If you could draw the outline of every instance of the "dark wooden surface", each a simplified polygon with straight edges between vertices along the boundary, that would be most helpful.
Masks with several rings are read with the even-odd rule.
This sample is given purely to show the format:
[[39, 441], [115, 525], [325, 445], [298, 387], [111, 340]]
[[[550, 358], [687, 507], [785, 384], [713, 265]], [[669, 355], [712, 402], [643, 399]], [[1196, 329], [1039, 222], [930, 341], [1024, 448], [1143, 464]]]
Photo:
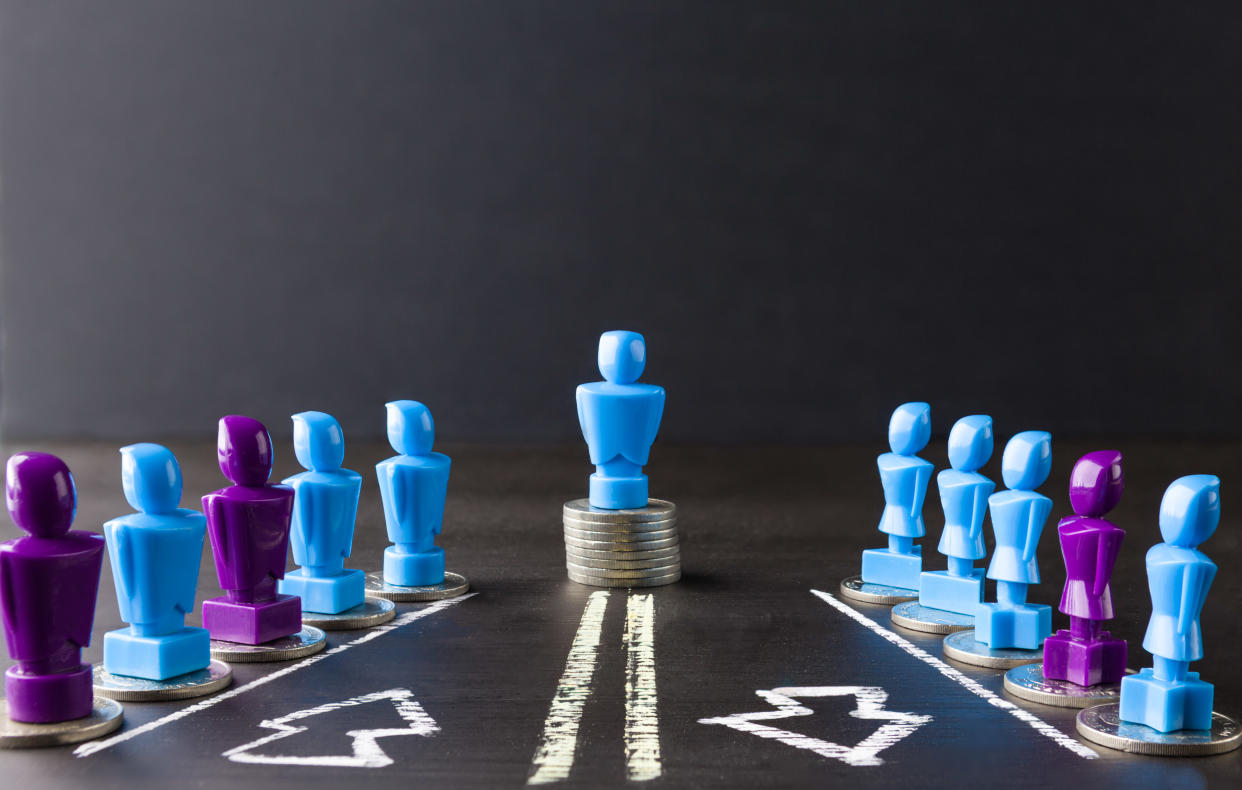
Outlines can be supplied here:
[[[873, 461], [882, 446], [814, 448], [658, 448], [652, 453], [652, 492], [679, 503], [685, 577], [679, 584], [655, 590], [657, 696], [664, 774], [652, 786], [803, 787], [990, 785], [1233, 786], [1242, 781], [1242, 754], [1182, 760], [1130, 756], [1097, 747], [1099, 759], [1085, 761], [812, 596], [812, 588], [834, 593], [841, 578], [857, 572], [860, 550], [882, 543], [875, 528], [881, 500]], [[7, 787], [342, 786], [355, 781], [370, 787], [516, 787], [523, 785], [590, 589], [565, 580], [559, 518], [562, 501], [583, 495], [588, 471], [583, 448], [447, 447], [455, 459], [443, 539], [449, 567], [471, 578], [477, 597], [86, 758], [67, 748], [0, 753], [0, 773]], [[1050, 523], [1068, 513], [1065, 486], [1073, 460], [1087, 450], [1115, 446], [1126, 454], [1128, 488], [1115, 520], [1129, 532], [1114, 582], [1118, 615], [1112, 631], [1131, 640], [1130, 667], [1149, 664], [1139, 645], [1149, 608], [1141, 558], [1157, 537], [1156, 512], [1164, 487], [1181, 473], [1210, 472], [1222, 476], [1224, 519], [1204, 549], [1222, 568], [1202, 616], [1207, 656], [1195, 666], [1216, 686], [1216, 710], [1242, 717], [1242, 685], [1238, 673], [1242, 500], [1233, 500], [1234, 482], [1242, 478], [1242, 448], [1238, 444], [1134, 441], [1055, 442], [1055, 464], [1046, 490], [1056, 504], [1039, 552], [1044, 578], [1031, 599], [1056, 604], [1064, 575]], [[931, 715], [933, 720], [881, 754], [883, 766], [856, 766], [720, 726], [699, 724], [701, 718], [769, 709], [754, 692], [782, 686], [882, 686], [891, 710]], [[394, 763], [376, 769], [253, 765], [229, 761], [221, 753], [270, 733], [259, 722], [372, 692], [407, 687], [441, 729], [434, 737], [391, 737], [379, 742]], [[593, 787], [625, 784], [622, 738], [625, 660], [621, 644], [626, 592], [611, 593], [592, 693], [586, 704], [570, 786]], [[3, 449], [47, 449], [62, 455], [75, 472], [80, 500], [77, 527], [90, 530], [127, 509], [120, 488], [120, 460], [113, 445], [51, 444]], [[352, 729], [403, 725], [387, 706], [372, 704], [305, 720], [308, 731], [282, 741], [276, 753], [309, 755], [349, 753]], [[353, 444], [347, 464], [366, 475], [351, 568], [378, 569], [385, 540], [372, 465], [390, 452], [379, 444]], [[878, 725], [851, 717], [849, 701], [807, 701], [816, 714], [773, 723], [812, 737], [852, 746]], [[172, 445], [184, 466], [187, 506], [222, 483], [210, 443]], [[121, 626], [109, 572], [105, 570], [89, 661], [98, 661], [103, 632]], [[131, 729], [193, 703], [126, 704], [125, 727]], [[1073, 734], [1073, 711], [1018, 703], [1065, 734]], [[934, 547], [941, 523], [938, 506], [928, 504], [929, 567], [943, 567]], [[239, 685], [290, 665], [234, 665]], [[963, 668], [963, 672], [1002, 696], [1001, 672]], [[200, 576], [200, 598], [216, 594], [216, 577], [207, 551]], [[939, 639], [897, 630], [908, 640], [939, 656]], [[858, 611], [888, 627], [888, 609], [859, 605]], [[278, 475], [295, 471], [291, 451], [278, 448]], [[329, 634], [332, 646], [356, 639], [357, 631]], [[933, 445], [925, 456], [942, 466], [943, 445]], [[999, 457], [984, 471], [999, 478]], [[16, 535], [6, 521], [0, 538]]]

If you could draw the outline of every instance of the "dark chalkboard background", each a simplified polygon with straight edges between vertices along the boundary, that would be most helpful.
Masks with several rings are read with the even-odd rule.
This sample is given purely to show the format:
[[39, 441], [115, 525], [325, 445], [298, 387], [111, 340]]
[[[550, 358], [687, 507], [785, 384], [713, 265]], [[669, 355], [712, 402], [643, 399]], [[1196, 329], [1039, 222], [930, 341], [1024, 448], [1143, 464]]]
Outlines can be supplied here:
[[940, 435], [961, 413], [991, 412], [1001, 435], [1036, 426], [1060, 433], [1240, 434], [1236, 265], [1242, 258], [1242, 13], [1236, 4], [1098, 4], [613, 2], [20, 2], [0, 1], [0, 252], [3, 263], [3, 428], [8, 436], [210, 436], [220, 413], [251, 413], [287, 433], [287, 414], [312, 407], [336, 413], [351, 436], [381, 434], [385, 399], [413, 396], [431, 405], [446, 440], [557, 441], [576, 437], [571, 387], [594, 376], [594, 337], [605, 328], [637, 328], [650, 340], [649, 379], [670, 389], [664, 438], [688, 441], [814, 441], [881, 438], [888, 411], [902, 400], [930, 400]]

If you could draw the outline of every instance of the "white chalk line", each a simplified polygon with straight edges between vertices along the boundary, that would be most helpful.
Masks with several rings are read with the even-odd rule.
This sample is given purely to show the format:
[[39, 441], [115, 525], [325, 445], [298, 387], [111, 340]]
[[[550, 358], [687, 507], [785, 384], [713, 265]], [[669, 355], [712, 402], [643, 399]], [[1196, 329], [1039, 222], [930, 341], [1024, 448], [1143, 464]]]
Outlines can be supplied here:
[[228, 690], [160, 718], [120, 733], [110, 738], [85, 743], [73, 752], [76, 757], [87, 757], [120, 744], [255, 689], [355, 647], [378, 638], [422, 618], [438, 612], [472, 597], [478, 593], [469, 593], [459, 597], [437, 601], [424, 608], [407, 612], [387, 624], [375, 627], [362, 636], [307, 658], [245, 684]]
[[897, 634], [885, 628], [828, 593], [812, 589], [811, 593], [886, 640], [932, 667], [942, 674], [999, 709], [1004, 710], [1064, 748], [1086, 759], [1099, 758], [1097, 752], [1014, 704], [1000, 697], [963, 673]]
[[627, 617], [623, 638], [627, 653], [625, 747], [628, 780], [633, 781], [649, 781], [662, 775], [655, 662], [654, 600], [651, 594], [630, 595], [627, 601]]
[[591, 693], [591, 686], [597, 663], [603, 620], [609, 595], [609, 591], [597, 591], [590, 594], [566, 661], [565, 667], [545, 721], [541, 742], [532, 759], [533, 772], [526, 783], [532, 785], [552, 783], [566, 779], [571, 772], [575, 755], [580, 721], [585, 704]]

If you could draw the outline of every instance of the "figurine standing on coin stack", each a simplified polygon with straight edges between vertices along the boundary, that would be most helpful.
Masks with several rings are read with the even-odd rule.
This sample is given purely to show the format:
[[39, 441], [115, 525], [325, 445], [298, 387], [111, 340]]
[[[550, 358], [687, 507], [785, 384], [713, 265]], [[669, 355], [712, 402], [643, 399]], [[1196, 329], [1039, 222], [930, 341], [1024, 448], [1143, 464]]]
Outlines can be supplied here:
[[395, 616], [394, 605], [381, 599], [366, 603], [364, 572], [344, 569], [344, 560], [350, 555], [362, 480], [361, 474], [343, 468], [345, 446], [341, 427], [335, 418], [322, 412], [310, 411], [293, 415], [293, 440], [296, 459], [307, 471], [283, 480], [295, 493], [290, 535], [294, 559], [301, 567], [287, 573], [278, 584], [278, 592], [298, 596], [301, 602], [303, 623], [332, 630], [367, 627], [387, 622]]
[[410, 399], [386, 403], [388, 439], [398, 455], [380, 462], [376, 467], [388, 535], [393, 544], [384, 551], [383, 574], [367, 574], [367, 593], [374, 597], [403, 602], [440, 600], [463, 594], [469, 590], [469, 583], [463, 575], [445, 571], [445, 549], [435, 545], [435, 536], [441, 533], [451, 464], [449, 456], [433, 451], [435, 428], [431, 413], [424, 404]]
[[213, 657], [234, 661], [266, 661], [291, 659], [316, 652], [324, 647], [325, 634], [316, 628], [302, 628], [300, 599], [296, 596], [278, 594], [277, 583], [283, 577], [287, 558], [294, 491], [289, 486], [268, 484], [274, 460], [274, 451], [268, 430], [258, 420], [233, 414], [219, 420], [218, 463], [223, 475], [235, 484], [202, 497], [219, 582], [226, 595], [203, 602], [203, 623], [213, 637]]
[[182, 491], [182, 475], [175, 456], [159, 444], [143, 443], [122, 447], [122, 485], [126, 499], [137, 512], [104, 523], [120, 614], [130, 626], [105, 633], [103, 665], [96, 668], [95, 688], [100, 694], [122, 700], [178, 699], [204, 695], [226, 687], [232, 678], [227, 663], [211, 661], [209, 631], [184, 625], [184, 617], [193, 610], [206, 527], [202, 513], [179, 507]]
[[648, 499], [648, 478], [642, 471], [659, 428], [666, 395], [661, 387], [637, 382], [645, 366], [646, 351], [644, 337], [632, 331], [607, 331], [600, 338], [597, 363], [604, 380], [578, 386], [576, 396], [579, 421], [596, 472], [590, 476], [588, 499], [566, 502], [563, 511], [568, 577], [577, 583], [605, 587], [643, 587], [665, 585], [679, 580], [681, 573], [675, 505], [668, 501]]
[[9, 458], [6, 469], [6, 503], [11, 519], [30, 536], [0, 544], [0, 606], [9, 653], [16, 663], [5, 672], [5, 700], [0, 705], [0, 748], [52, 745], [92, 739], [120, 727], [122, 706], [110, 700], [93, 698], [91, 668], [81, 663], [81, 648], [89, 645], [105, 544], [100, 535], [70, 530], [76, 509], [76, 490], [70, 470], [60, 458], [46, 453], [19, 453]]

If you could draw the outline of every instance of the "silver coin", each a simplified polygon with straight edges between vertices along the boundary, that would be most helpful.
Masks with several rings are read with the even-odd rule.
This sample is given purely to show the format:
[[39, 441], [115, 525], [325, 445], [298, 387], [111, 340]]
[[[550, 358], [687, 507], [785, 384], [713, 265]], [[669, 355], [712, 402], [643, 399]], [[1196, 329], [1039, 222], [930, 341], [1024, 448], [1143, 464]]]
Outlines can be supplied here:
[[1035, 650], [1028, 650], [1017, 648], [1004, 648], [992, 649], [987, 645], [976, 640], [974, 629], [954, 632], [943, 640], [943, 652], [945, 656], [959, 662], [985, 667], [1006, 669], [1030, 663], [1042, 662], [1043, 652], [1042, 647]]
[[316, 613], [304, 611], [302, 615], [303, 625], [310, 625], [325, 630], [352, 630], [372, 627], [392, 620], [395, 616], [395, 604], [390, 600], [368, 597], [362, 604], [337, 614]]
[[638, 569], [659, 567], [680, 562], [680, 554], [678, 550], [655, 557], [636, 559], [619, 559], [581, 556], [567, 549], [566, 554], [567, 561], [579, 566], [588, 568], [611, 569]]
[[446, 571], [444, 582], [438, 585], [416, 586], [391, 585], [384, 581], [382, 572], [371, 572], [366, 575], [366, 591], [369, 596], [400, 602], [423, 602], [440, 600], [455, 597], [466, 593], [470, 588], [468, 580], [462, 575]]
[[93, 686], [96, 694], [120, 701], [160, 701], [184, 699], [212, 694], [229, 686], [232, 681], [232, 670], [226, 662], [212, 659], [206, 668], [187, 673], [164, 680], [155, 680], [108, 673], [101, 663], [93, 666]]
[[648, 550], [631, 550], [625, 549], [617, 550], [584, 548], [567, 543], [566, 552], [584, 560], [594, 559], [610, 561], [636, 561], [656, 558], [677, 556], [680, 552], [680, 545], [676, 543], [667, 547]]
[[660, 586], [677, 582], [681, 577], [680, 571], [665, 576], [643, 579], [629, 579], [607, 578], [578, 573], [570, 570], [567, 575], [570, 580], [581, 584], [599, 587], [622, 588], [645, 587]]
[[114, 700], [96, 696], [94, 700], [92, 713], [85, 717], [69, 721], [50, 723], [29, 723], [12, 721], [8, 716], [6, 700], [0, 699], [0, 749], [10, 749], [40, 747], [71, 744], [102, 737], [120, 728], [122, 722], [123, 706]]
[[1051, 706], [1077, 708], [1083, 708], [1093, 705], [1118, 700], [1120, 691], [1120, 683], [1106, 684], [1085, 687], [1063, 680], [1048, 679], [1044, 677], [1042, 664], [1026, 664], [1009, 669], [1004, 676], [1004, 687], [1007, 692], [1019, 698]]
[[626, 543], [639, 543], [679, 538], [678, 532], [676, 528], [646, 532], [595, 532], [566, 527], [563, 531], [566, 538], [599, 542]]
[[962, 630], [974, 628], [974, 620], [973, 616], [923, 606], [917, 601], [906, 601], [893, 607], [890, 617], [894, 624], [908, 629], [935, 634], [947, 634]]
[[592, 507], [587, 499], [579, 499], [564, 503], [563, 518], [584, 522], [601, 523], [631, 523], [643, 521], [661, 521], [675, 518], [677, 508], [673, 503], [663, 500], [649, 499], [646, 507], [631, 509], [611, 510]]
[[856, 575], [845, 579], [840, 584], [839, 591], [842, 596], [854, 600], [869, 603], [884, 605], [892, 605], [909, 601], [918, 601], [918, 591], [909, 589], [864, 582], [861, 577]]
[[567, 547], [597, 551], [620, 552], [641, 552], [661, 550], [680, 546], [680, 540], [678, 536], [652, 541], [603, 541], [580, 539], [567, 535], [563, 539]]
[[646, 568], [632, 569], [604, 569], [580, 565], [567, 561], [567, 569], [576, 573], [605, 578], [649, 578], [667, 575], [680, 571], [680, 563], [676, 562]]
[[211, 640], [211, 654], [213, 658], [236, 663], [250, 663], [284, 661], [308, 656], [319, 652], [326, 647], [326, 634], [320, 629], [310, 626], [304, 626], [300, 631], [290, 636], [280, 638], [266, 643], [255, 645], [218, 640]]
[[1163, 733], [1145, 725], [1123, 722], [1119, 718], [1119, 703], [1109, 703], [1080, 710], [1076, 719], [1076, 731], [1085, 739], [1106, 747], [1132, 753], [1165, 756], [1205, 756], [1232, 751], [1242, 745], [1242, 726], [1238, 721], [1219, 713], [1212, 713], [1212, 725], [1210, 730], [1185, 730]]
[[563, 519], [563, 528], [586, 532], [594, 532], [604, 534], [640, 534], [675, 529], [677, 524], [676, 520], [651, 521], [627, 523], [606, 523], [584, 522], [567, 519]]

